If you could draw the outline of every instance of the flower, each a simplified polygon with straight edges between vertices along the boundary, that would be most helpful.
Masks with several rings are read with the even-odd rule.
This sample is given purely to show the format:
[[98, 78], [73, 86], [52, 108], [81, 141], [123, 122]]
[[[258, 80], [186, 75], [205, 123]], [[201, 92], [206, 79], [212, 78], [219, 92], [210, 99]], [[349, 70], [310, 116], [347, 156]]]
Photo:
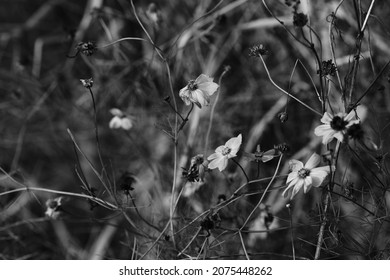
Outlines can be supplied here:
[[199, 107], [205, 106], [209, 105], [210, 101], [210, 96], [214, 94], [218, 90], [219, 85], [213, 82], [213, 78], [210, 77], [202, 73], [196, 80], [189, 80], [188, 85], [180, 90], [179, 95], [186, 105], [193, 103]]
[[207, 159], [211, 161], [208, 165], [209, 170], [210, 169], [214, 169], [218, 167], [219, 171], [223, 171], [226, 167], [228, 162], [228, 159], [235, 157], [239, 149], [242, 142], [242, 135], [240, 134], [236, 137], [234, 137], [228, 140], [225, 144], [226, 145], [219, 146], [212, 155], [210, 155]]
[[114, 108], [110, 110], [110, 112], [114, 117], [110, 120], [109, 125], [110, 128], [113, 129], [117, 129], [121, 128], [125, 130], [127, 130], [131, 129], [133, 125], [131, 119], [119, 109], [115, 108]]
[[80, 81], [84, 87], [88, 89], [92, 88], [93, 84], [93, 79], [91, 78], [87, 79], [80, 79]]
[[45, 215], [49, 217], [49, 218], [56, 219], [60, 216], [61, 213], [62, 197], [57, 197], [59, 198], [51, 199], [47, 200], [46, 203], [47, 208], [45, 214]]
[[260, 57], [269, 53], [268, 49], [262, 44], [257, 44], [259, 45], [255, 45], [249, 48], [249, 56], [254, 57]]
[[271, 149], [267, 151], [261, 151], [260, 146], [261, 145], [257, 145], [255, 153], [251, 153], [243, 152], [243, 156], [248, 158], [252, 161], [254, 161], [258, 163], [261, 161], [265, 163], [280, 155], [280, 154], [277, 150], [273, 149]]
[[[320, 157], [318, 154], [314, 153], [308, 160], [305, 165], [300, 161], [294, 159], [289, 161], [289, 164], [291, 172], [289, 174], [287, 179], [286, 184], [288, 184], [287, 188], [282, 192], [283, 197], [287, 191], [292, 188], [291, 200], [299, 192], [302, 187], [304, 188], [304, 194], [308, 192], [312, 186], [317, 187], [321, 186], [325, 179], [331, 171], [330, 166], [317, 167], [320, 162]], [[332, 171], [335, 169], [332, 167]]]
[[190, 163], [190, 167], [189, 169], [181, 168], [183, 169], [182, 176], [186, 178], [190, 182], [203, 182], [205, 174], [205, 172], [209, 169], [207, 168], [208, 164], [208, 160], [204, 160], [204, 158], [203, 154], [199, 154], [192, 158]]
[[359, 123], [359, 120], [353, 120], [354, 116], [354, 111], [352, 111], [347, 114], [345, 113], [339, 113], [334, 116], [326, 111], [321, 119], [322, 125], [317, 126], [314, 131], [315, 135], [323, 137], [322, 143], [326, 145], [334, 138], [338, 139], [341, 143], [344, 139], [344, 136], [348, 128], [354, 124]]

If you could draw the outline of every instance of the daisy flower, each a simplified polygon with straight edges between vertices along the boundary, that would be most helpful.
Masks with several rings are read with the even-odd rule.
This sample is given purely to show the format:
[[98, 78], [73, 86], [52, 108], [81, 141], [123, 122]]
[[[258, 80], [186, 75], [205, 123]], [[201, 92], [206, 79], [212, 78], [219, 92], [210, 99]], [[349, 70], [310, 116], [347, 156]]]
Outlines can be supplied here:
[[[305, 165], [300, 161], [294, 159], [289, 161], [289, 164], [291, 172], [289, 174], [287, 179], [286, 184], [288, 184], [287, 188], [283, 191], [282, 195], [284, 196], [286, 192], [292, 188], [291, 200], [300, 190], [303, 187], [305, 194], [309, 191], [312, 186], [317, 187], [321, 186], [324, 181], [331, 171], [329, 166], [316, 167], [320, 164], [320, 157], [318, 154], [314, 153], [308, 160]], [[331, 170], [334, 170], [333, 166]]]
[[109, 125], [110, 128], [113, 129], [117, 129], [121, 128], [125, 130], [128, 130], [132, 128], [133, 124], [131, 119], [125, 114], [120, 110], [116, 108], [114, 108], [110, 110], [110, 112], [114, 117], [110, 120]]
[[334, 138], [335, 138], [341, 142], [343, 142], [347, 129], [354, 124], [359, 123], [359, 120], [353, 120], [354, 116], [354, 110], [347, 114], [345, 113], [339, 113], [334, 116], [326, 111], [321, 119], [322, 125], [317, 126], [314, 131], [315, 135], [323, 137], [322, 143], [326, 145]]
[[181, 89], [179, 93], [180, 98], [184, 101], [187, 106], [193, 103], [199, 107], [205, 106], [209, 105], [210, 101], [210, 96], [214, 94], [217, 90], [219, 86], [218, 84], [213, 82], [213, 78], [210, 77], [202, 73], [196, 80], [189, 81], [187, 86]]
[[228, 159], [235, 157], [239, 149], [242, 142], [242, 135], [240, 134], [236, 137], [234, 137], [228, 140], [225, 144], [226, 145], [219, 146], [215, 151], [215, 153], [211, 154], [207, 159], [211, 162], [207, 165], [209, 169], [214, 169], [218, 167], [219, 171], [223, 171], [226, 167], [228, 162]]

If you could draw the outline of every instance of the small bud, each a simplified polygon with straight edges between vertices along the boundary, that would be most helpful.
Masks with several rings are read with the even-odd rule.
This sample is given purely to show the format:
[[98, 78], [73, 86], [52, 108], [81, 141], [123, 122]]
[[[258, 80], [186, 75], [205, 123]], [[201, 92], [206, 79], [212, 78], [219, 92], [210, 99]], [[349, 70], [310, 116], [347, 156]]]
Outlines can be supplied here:
[[282, 112], [278, 114], [278, 117], [281, 123], [285, 123], [288, 119], [288, 115], [287, 112]]

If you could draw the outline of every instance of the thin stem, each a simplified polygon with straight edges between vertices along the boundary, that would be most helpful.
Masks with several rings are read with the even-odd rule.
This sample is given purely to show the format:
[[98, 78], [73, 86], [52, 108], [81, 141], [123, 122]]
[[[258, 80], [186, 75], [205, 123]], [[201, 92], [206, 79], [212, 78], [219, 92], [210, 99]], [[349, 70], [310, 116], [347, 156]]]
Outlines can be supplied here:
[[84, 194], [73, 193], [69, 192], [54, 190], [44, 188], [34, 187], [29, 187], [25, 186], [23, 187], [7, 191], [0, 193], [0, 197], [14, 193], [25, 191], [38, 191], [50, 193], [55, 193], [55, 194], [71, 196], [76, 197], [89, 199], [110, 210], [119, 210], [118, 207], [97, 197]]
[[293, 220], [291, 210], [291, 204], [287, 204], [286, 207], [288, 208], [290, 219], [290, 224], [291, 232], [290, 230], [291, 235], [290, 235], [292, 247], [293, 260], [297, 259], [296, 258], [295, 253], [294, 238], [294, 234], [293, 230], [294, 230], [293, 224]]
[[97, 113], [96, 105], [94, 95], [92, 90], [91, 87], [88, 87], [92, 100], [93, 104], [94, 114], [95, 135], [96, 139], [98, 155], [103, 171], [105, 170], [104, 163], [101, 154], [101, 150], [100, 145], [98, 128]]
[[219, 100], [221, 88], [221, 82], [223, 77], [230, 69], [230, 67], [228, 65], [224, 70], [222, 74], [221, 74], [218, 82], [219, 86], [215, 101], [211, 109], [209, 123], [208, 129], [206, 135], [204, 151], [206, 151], [208, 148], [209, 137], [211, 132], [212, 125], [215, 109], [216, 106]]
[[314, 259], [317, 260], [319, 259], [322, 247], [323, 240], [325, 228], [327, 223], [327, 214], [329, 207], [331, 195], [331, 191], [333, 191], [333, 188], [335, 176], [335, 171], [331, 170], [333, 165], [336, 169], [337, 164], [337, 160], [338, 158], [341, 145], [341, 141], [337, 141], [335, 152], [334, 156], [331, 163], [330, 162], [331, 177], [330, 181], [328, 185], [328, 188], [324, 188], [324, 191], [326, 191], [326, 196], [324, 201], [324, 205], [322, 221], [319, 232], [318, 237], [316, 248], [315, 256]]
[[276, 169], [271, 180], [268, 184], [264, 191], [264, 192], [256, 205], [248, 216], [246, 220], [241, 227], [240, 230], [242, 230], [246, 225], [247, 224], [254, 213], [258, 208], [262, 202], [268, 190], [271, 186], [273, 182], [276, 177], [276, 175], [279, 171], [279, 169], [283, 156], [283, 154], [282, 154], [279, 159]]
[[276, 84], [273, 80], [268, 69], [262, 56], [259, 56], [262, 62], [269, 79], [274, 86], [282, 92], [296, 101], [311, 111], [320, 116], [322, 116], [322, 114], [311, 107], [299, 99], [289, 93]]
[[246, 179], [247, 183], [248, 184], [250, 180], [249, 179], [245, 171], [238, 161], [236, 161], [233, 157], [232, 160], [242, 171]]

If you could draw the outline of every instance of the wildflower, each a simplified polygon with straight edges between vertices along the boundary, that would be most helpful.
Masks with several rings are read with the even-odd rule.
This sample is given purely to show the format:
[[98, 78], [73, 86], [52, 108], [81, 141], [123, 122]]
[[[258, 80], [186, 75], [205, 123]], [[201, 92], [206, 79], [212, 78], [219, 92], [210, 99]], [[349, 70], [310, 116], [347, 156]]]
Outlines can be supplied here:
[[218, 84], [213, 82], [213, 78], [210, 77], [202, 73], [196, 80], [189, 80], [188, 85], [180, 90], [179, 95], [186, 105], [193, 103], [199, 107], [205, 106], [209, 105], [210, 101], [210, 96], [214, 94], [217, 90], [219, 86]]
[[208, 160], [212, 161], [208, 164], [208, 169], [213, 169], [217, 168], [221, 171], [222, 171], [226, 168], [228, 161], [228, 159], [235, 157], [239, 149], [242, 142], [242, 137], [240, 133], [237, 137], [234, 137], [230, 139], [223, 145], [218, 147], [213, 154], [208, 157]]
[[261, 145], [257, 145], [256, 152], [254, 153], [249, 153], [243, 152], [243, 155], [253, 161], [258, 162], [262, 161], [263, 162], [267, 162], [271, 160], [275, 157], [278, 157], [280, 154], [275, 149], [271, 149], [267, 151], [261, 151], [260, 146]]
[[91, 78], [87, 79], [80, 79], [80, 81], [84, 87], [88, 89], [92, 88], [93, 84], [93, 79]]
[[315, 135], [323, 137], [322, 143], [326, 145], [334, 138], [335, 138], [341, 142], [344, 140], [344, 136], [348, 128], [355, 124], [359, 123], [359, 120], [353, 120], [354, 116], [354, 111], [352, 111], [348, 114], [344, 113], [339, 113], [334, 116], [326, 111], [321, 119], [322, 125], [317, 126], [314, 131]]
[[197, 155], [191, 159], [190, 167], [188, 170], [184, 168], [182, 173], [183, 177], [186, 177], [189, 182], [197, 182], [201, 181], [201, 183], [204, 179], [205, 172], [208, 170], [208, 161], [204, 160], [204, 156], [202, 154], [198, 154], [200, 155]]
[[59, 198], [51, 199], [50, 199], [46, 201], [46, 205], [47, 209], [46, 210], [45, 215], [53, 219], [57, 219], [61, 213], [62, 197], [57, 197]]
[[308, 160], [304, 166], [301, 161], [295, 160], [290, 160], [289, 164], [291, 172], [289, 174], [286, 182], [288, 185], [282, 194], [283, 196], [288, 190], [292, 188], [291, 200], [299, 192], [302, 187], [304, 188], [304, 194], [308, 192], [312, 186], [317, 187], [321, 186], [327, 176], [330, 172], [330, 167], [328, 166], [317, 167], [320, 162], [320, 157], [318, 154], [314, 153]]
[[256, 57], [260, 57], [264, 55], [267, 55], [269, 52], [262, 43], [258, 45], [254, 45], [253, 47], [249, 48], [249, 56]]
[[117, 129], [121, 128], [125, 130], [127, 130], [131, 129], [133, 125], [131, 119], [119, 109], [115, 108], [114, 108], [110, 110], [110, 112], [114, 117], [110, 120], [109, 125], [110, 128], [113, 129]]
[[307, 24], [308, 20], [308, 16], [303, 13], [294, 13], [293, 19], [293, 23], [295, 27], [303, 27]]

